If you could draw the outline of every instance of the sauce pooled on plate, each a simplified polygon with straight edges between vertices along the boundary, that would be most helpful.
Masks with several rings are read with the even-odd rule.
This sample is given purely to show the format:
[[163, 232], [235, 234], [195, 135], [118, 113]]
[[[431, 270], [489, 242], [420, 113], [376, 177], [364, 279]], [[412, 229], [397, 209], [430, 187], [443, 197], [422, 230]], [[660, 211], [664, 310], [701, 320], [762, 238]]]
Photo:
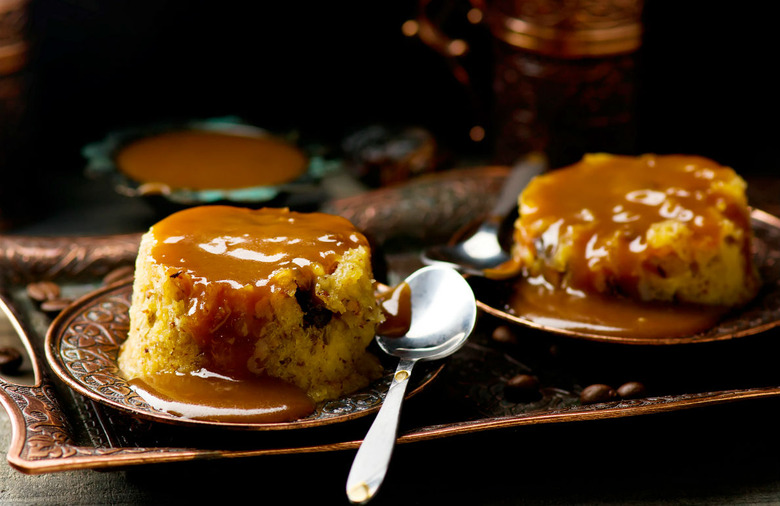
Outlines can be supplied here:
[[[230, 422], [274, 422], [298, 419], [314, 410], [314, 402], [351, 392], [381, 372], [381, 365], [365, 349], [381, 319], [381, 304], [374, 296], [366, 239], [346, 218], [320, 213], [298, 213], [283, 209], [250, 209], [227, 206], [201, 206], [176, 213], [155, 224], [143, 238], [131, 313], [132, 344], [123, 363], [134, 389], [154, 408], [188, 418]], [[389, 315], [399, 322], [403, 320], [403, 310]], [[321, 385], [330, 393], [322, 394]]]
[[646, 337], [666, 337], [695, 334], [713, 325], [725, 311], [748, 301], [757, 291], [758, 281], [751, 254], [751, 227], [744, 182], [733, 170], [701, 157], [677, 155], [628, 157], [599, 154], [589, 155], [571, 167], [554, 170], [533, 180], [520, 197], [520, 216], [515, 227], [515, 259], [526, 271], [509, 305], [516, 312], [534, 321], [556, 327], [600, 334]]

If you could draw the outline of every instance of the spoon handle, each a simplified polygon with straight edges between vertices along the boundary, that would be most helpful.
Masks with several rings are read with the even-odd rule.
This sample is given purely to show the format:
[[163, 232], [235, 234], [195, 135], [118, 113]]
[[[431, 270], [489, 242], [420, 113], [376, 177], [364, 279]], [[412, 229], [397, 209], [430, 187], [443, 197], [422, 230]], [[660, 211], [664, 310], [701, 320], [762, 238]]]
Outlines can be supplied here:
[[398, 424], [401, 406], [413, 367], [417, 359], [401, 359], [399, 363], [383, 403], [376, 417], [359, 448], [354, 460], [347, 480], [346, 491], [350, 502], [357, 504], [363, 504], [369, 501], [375, 494], [384, 479], [396, 441]]
[[503, 188], [490, 213], [490, 217], [498, 217], [502, 219], [512, 211], [517, 204], [518, 195], [527, 185], [531, 179], [545, 171], [547, 167], [547, 159], [542, 153], [530, 153], [522, 158], [513, 166], [504, 183]]

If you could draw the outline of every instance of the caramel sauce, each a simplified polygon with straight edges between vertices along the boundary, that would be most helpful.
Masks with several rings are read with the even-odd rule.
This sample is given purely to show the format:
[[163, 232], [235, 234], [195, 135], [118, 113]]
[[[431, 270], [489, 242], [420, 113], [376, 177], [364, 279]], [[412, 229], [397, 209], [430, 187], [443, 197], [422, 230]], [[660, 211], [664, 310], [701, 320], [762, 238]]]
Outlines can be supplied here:
[[307, 158], [301, 150], [279, 139], [261, 135], [241, 135], [209, 131], [184, 130], [164, 133], [140, 139], [121, 149], [115, 160], [121, 172], [141, 183], [162, 183], [173, 189], [185, 188], [194, 190], [243, 188], [259, 186], [269, 186], [292, 181], [304, 173], [308, 164]]
[[[626, 295], [634, 296], [635, 273], [643, 269], [641, 252], [649, 247], [645, 241], [645, 233], [652, 224], [669, 219], [686, 223], [693, 233], [691, 244], [695, 247], [713, 248], [719, 235], [720, 216], [717, 209], [725, 209], [725, 215], [744, 228], [749, 227], [749, 216], [744, 202], [735, 202], [733, 196], [718, 188], [718, 183], [730, 182], [735, 176], [733, 171], [701, 157], [676, 155], [662, 156], [647, 155], [640, 157], [609, 156], [595, 163], [581, 162], [575, 166], [550, 172], [527, 189], [529, 196], [521, 205], [521, 218], [525, 223], [544, 222], [549, 226], [540, 239], [547, 248], [557, 246], [558, 234], [567, 227], [580, 225], [589, 227], [589, 234], [581, 234], [569, 259], [572, 286], [589, 291], [601, 291], [595, 272], [609, 272], [622, 281], [620, 288]], [[537, 238], [520, 238], [524, 243]], [[606, 249], [611, 249], [614, 253], [606, 256]]]
[[[235, 377], [247, 375], [247, 360], [253, 355], [255, 339], [271, 314], [270, 305], [274, 296], [308, 294], [314, 289], [315, 268], [331, 274], [337, 266], [337, 259], [349, 250], [361, 246], [368, 247], [367, 239], [345, 218], [321, 213], [298, 213], [282, 209], [253, 210], [228, 206], [202, 206], [175, 213], [151, 227], [156, 243], [152, 250], [153, 261], [167, 267], [171, 277], [179, 290], [178, 299], [188, 301], [186, 331], [191, 333], [205, 356], [207, 369]], [[316, 297], [307, 296], [309, 300], [316, 301]], [[230, 304], [223, 303], [229, 296]]]
[[514, 314], [520, 315], [537, 324], [567, 331], [606, 336], [646, 339], [673, 338], [690, 336], [709, 329], [719, 321], [729, 309], [721, 306], [688, 305], [657, 302], [644, 302], [622, 297], [615, 297], [597, 293], [584, 293], [571, 290], [561, 290], [551, 287], [539, 278], [522, 278], [515, 283], [512, 295], [507, 305]]
[[377, 299], [381, 306], [385, 320], [377, 327], [377, 334], [386, 337], [403, 337], [408, 331], [411, 324], [411, 289], [407, 282], [403, 282], [392, 289], [385, 293], [381, 294]]
[[[520, 248], [532, 249], [549, 258], [560, 244], [559, 238], [568, 227], [583, 227], [587, 232], [578, 235], [571, 247], [566, 273], [562, 275], [547, 269], [541, 275], [520, 280], [508, 305], [512, 311], [540, 324], [581, 332], [650, 338], [692, 335], [715, 325], [727, 310], [722, 307], [642, 302], [638, 289], [639, 271], [649, 268], [644, 253], [649, 247], [644, 234], [652, 224], [670, 219], [685, 223], [693, 233], [689, 243], [695, 248], [715, 248], [719, 238], [720, 212], [747, 231], [750, 221], [746, 203], [722, 187], [738, 177], [730, 168], [722, 167], [705, 158], [679, 155], [663, 156], [646, 155], [638, 157], [593, 155], [572, 167], [555, 170], [533, 181], [522, 195], [520, 213], [524, 228], [515, 234]], [[748, 259], [750, 243], [747, 239], [743, 247]]]
[[171, 415], [189, 419], [231, 423], [269, 423], [286, 422], [299, 419], [314, 412], [314, 405], [302, 390], [291, 384], [276, 378], [266, 377], [246, 378], [237, 380], [203, 371], [191, 374], [180, 374], [170, 373], [132, 379], [129, 384], [151, 407]]

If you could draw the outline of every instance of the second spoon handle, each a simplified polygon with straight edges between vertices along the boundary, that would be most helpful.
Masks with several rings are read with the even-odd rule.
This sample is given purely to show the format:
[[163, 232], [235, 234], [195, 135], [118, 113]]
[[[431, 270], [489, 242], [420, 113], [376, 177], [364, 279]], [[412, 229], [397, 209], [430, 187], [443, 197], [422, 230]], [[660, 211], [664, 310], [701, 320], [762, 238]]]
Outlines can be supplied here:
[[359, 448], [352, 465], [347, 481], [346, 489], [348, 498], [352, 503], [363, 504], [367, 502], [374, 496], [385, 477], [396, 441], [398, 424], [401, 406], [405, 393], [416, 359], [401, 359], [399, 363], [383, 403], [376, 417]]
[[490, 217], [498, 217], [502, 219], [512, 211], [517, 204], [518, 196], [527, 185], [532, 178], [544, 172], [547, 168], [547, 159], [543, 154], [534, 152], [523, 157], [514, 164], [503, 185], [503, 188], [490, 213]]

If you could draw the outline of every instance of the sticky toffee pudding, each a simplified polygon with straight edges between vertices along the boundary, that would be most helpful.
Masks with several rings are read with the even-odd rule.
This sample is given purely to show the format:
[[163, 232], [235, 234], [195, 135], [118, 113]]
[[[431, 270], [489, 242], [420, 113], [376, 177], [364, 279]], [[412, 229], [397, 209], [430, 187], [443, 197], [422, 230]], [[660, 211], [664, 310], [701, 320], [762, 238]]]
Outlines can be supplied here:
[[760, 282], [751, 254], [752, 229], [743, 180], [732, 170], [703, 157], [676, 155], [645, 155], [637, 157], [592, 154], [572, 166], [551, 171], [534, 179], [518, 198], [520, 215], [514, 226], [513, 268], [521, 274], [509, 305], [512, 310], [540, 324], [598, 334], [649, 337], [670, 337], [691, 335], [713, 326], [728, 310], [745, 304], [756, 295]]
[[[298, 213], [283, 209], [249, 209], [226, 206], [203, 206], [180, 211], [155, 224], [143, 237], [136, 265], [128, 335], [119, 355], [119, 368], [141, 395], [154, 400], [163, 411], [188, 412], [190, 417], [278, 421], [298, 419], [317, 402], [338, 397], [364, 387], [383, 372], [377, 358], [366, 350], [384, 316], [375, 296], [368, 241], [345, 218], [319, 213]], [[239, 399], [232, 408], [214, 405], [215, 399], [232, 397]], [[187, 395], [173, 394], [179, 388]]]

